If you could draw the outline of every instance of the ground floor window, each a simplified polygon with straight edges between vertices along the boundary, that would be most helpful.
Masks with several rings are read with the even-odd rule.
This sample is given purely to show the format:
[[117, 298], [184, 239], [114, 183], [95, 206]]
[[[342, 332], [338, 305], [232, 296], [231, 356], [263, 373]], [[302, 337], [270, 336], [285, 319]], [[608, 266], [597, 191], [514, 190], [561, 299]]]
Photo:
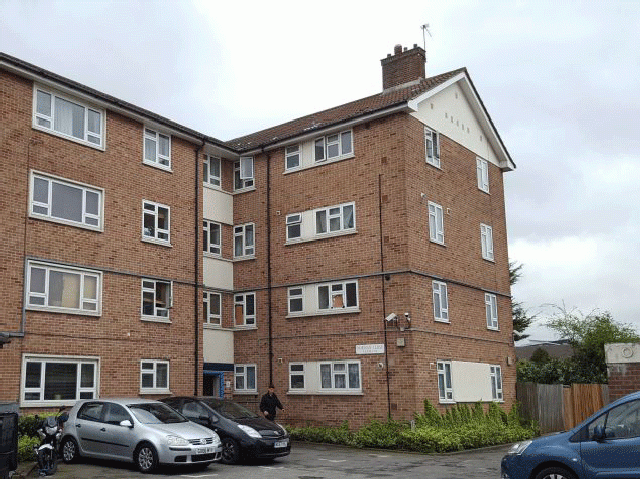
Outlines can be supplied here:
[[169, 361], [161, 360], [152, 360], [144, 359], [141, 361], [140, 392], [150, 394], [165, 393], [169, 393]]
[[257, 392], [256, 379], [256, 365], [249, 365], [237, 364], [235, 367], [235, 392]]
[[499, 401], [503, 401], [502, 379], [501, 374], [501, 366], [490, 366], [490, 375], [492, 392], [492, 396], [493, 400]]
[[356, 395], [362, 393], [362, 377], [360, 361], [346, 359], [338, 361], [300, 362], [289, 364], [289, 394], [333, 394]]
[[59, 356], [35, 356], [27, 355], [23, 357], [22, 378], [22, 390], [21, 399], [23, 405], [35, 405], [44, 406], [48, 404], [55, 405], [60, 405], [81, 399], [94, 399], [97, 395], [98, 386], [97, 382], [99, 362], [97, 358], [83, 358]]
[[452, 402], [453, 400], [452, 373], [451, 375], [451, 362], [447, 361], [438, 361], [437, 364], [438, 376], [438, 380], [439, 398], [440, 402]]

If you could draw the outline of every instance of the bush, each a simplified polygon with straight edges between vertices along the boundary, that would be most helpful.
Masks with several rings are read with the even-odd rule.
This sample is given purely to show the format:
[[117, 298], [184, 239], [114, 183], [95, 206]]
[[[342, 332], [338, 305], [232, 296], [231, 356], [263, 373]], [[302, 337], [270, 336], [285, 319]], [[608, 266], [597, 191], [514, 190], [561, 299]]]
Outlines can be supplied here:
[[18, 462], [24, 462], [35, 461], [36, 459], [33, 448], [34, 446], [38, 446], [40, 444], [40, 440], [41, 439], [27, 436], [21, 436], [18, 441]]
[[48, 412], [50, 413], [43, 413], [36, 415], [20, 415], [18, 423], [18, 433], [19, 437], [25, 437], [23, 436], [38, 438], [37, 429], [45, 417], [58, 415], [56, 413]]

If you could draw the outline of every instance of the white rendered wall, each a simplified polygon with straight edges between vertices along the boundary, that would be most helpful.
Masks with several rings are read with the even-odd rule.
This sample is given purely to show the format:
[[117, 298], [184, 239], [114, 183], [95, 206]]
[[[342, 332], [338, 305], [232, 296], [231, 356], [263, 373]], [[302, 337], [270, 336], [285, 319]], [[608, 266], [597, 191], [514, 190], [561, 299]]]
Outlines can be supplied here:
[[233, 331], [205, 328], [203, 338], [203, 357], [205, 363], [211, 363], [234, 364], [234, 348]]

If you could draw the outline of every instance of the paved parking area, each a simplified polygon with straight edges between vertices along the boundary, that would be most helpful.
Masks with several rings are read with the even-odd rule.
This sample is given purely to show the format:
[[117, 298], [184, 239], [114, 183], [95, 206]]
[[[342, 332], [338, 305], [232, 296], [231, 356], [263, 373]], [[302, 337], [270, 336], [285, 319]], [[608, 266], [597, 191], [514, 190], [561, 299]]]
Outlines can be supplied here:
[[[131, 465], [112, 462], [88, 461], [70, 465], [61, 463], [54, 477], [61, 479], [77, 479], [81, 478], [104, 479], [142, 479], [165, 478], [232, 479], [365, 479], [374, 478], [431, 479], [498, 479], [500, 474], [500, 461], [509, 446], [453, 454], [431, 455], [355, 449], [326, 445], [295, 443], [289, 456], [272, 461], [238, 465], [213, 464], [204, 470], [180, 468], [162, 469], [160, 473], [152, 475], [141, 474]], [[37, 477], [37, 468], [29, 477]]]

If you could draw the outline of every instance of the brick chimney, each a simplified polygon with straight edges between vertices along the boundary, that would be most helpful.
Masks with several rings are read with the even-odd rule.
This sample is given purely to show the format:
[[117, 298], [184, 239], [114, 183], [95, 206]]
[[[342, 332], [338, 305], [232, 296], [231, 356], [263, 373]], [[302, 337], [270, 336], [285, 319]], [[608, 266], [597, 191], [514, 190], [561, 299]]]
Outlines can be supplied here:
[[388, 54], [387, 57], [381, 60], [383, 83], [383, 90], [401, 85], [410, 82], [425, 78], [425, 64], [426, 58], [424, 49], [420, 48], [415, 43], [410, 51], [403, 47], [399, 44], [394, 47], [394, 55]]

